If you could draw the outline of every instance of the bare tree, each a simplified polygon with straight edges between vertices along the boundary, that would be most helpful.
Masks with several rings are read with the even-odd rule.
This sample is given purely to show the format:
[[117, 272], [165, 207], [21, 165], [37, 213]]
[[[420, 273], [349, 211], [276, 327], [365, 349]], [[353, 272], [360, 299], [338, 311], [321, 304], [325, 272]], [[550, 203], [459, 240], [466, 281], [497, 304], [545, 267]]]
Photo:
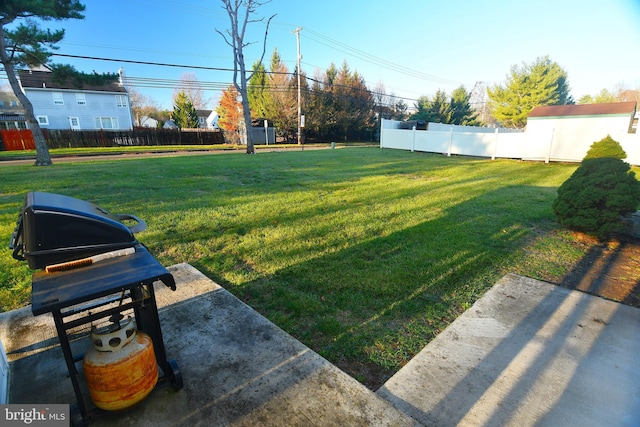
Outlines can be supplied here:
[[127, 89], [129, 96], [131, 108], [135, 123], [139, 126], [143, 126], [144, 117], [155, 119], [160, 109], [160, 105], [151, 97], [143, 94], [133, 87], [128, 87]]
[[180, 86], [174, 89], [173, 96], [174, 102], [179, 92], [184, 92], [190, 100], [193, 105], [196, 109], [206, 109], [211, 99], [205, 97], [203, 86], [201, 82], [198, 79], [195, 73], [191, 72], [186, 72], [181, 75], [180, 80]]
[[[244, 54], [244, 48], [251, 44], [244, 41], [247, 25], [251, 23], [264, 22], [264, 18], [255, 19], [254, 16], [259, 7], [270, 1], [246, 0], [222, 0], [224, 10], [226, 10], [230, 20], [230, 28], [226, 30], [226, 34], [217, 29], [216, 30], [223, 38], [226, 43], [233, 48], [234, 62], [233, 84], [240, 95], [243, 108], [244, 125], [247, 146], [246, 150], [247, 154], [255, 154], [253, 137], [252, 133], [247, 128], [251, 126], [251, 115], [247, 90], [248, 82], [252, 76], [247, 76]], [[262, 52], [258, 64], [262, 63], [266, 49], [266, 43], [269, 26], [271, 20], [276, 15], [272, 15], [267, 21]]]

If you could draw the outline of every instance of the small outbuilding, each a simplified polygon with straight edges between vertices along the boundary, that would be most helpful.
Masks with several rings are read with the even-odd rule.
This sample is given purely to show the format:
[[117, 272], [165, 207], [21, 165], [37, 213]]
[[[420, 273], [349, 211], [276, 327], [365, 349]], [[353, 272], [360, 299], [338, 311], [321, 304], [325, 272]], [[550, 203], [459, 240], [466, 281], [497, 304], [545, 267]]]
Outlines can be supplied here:
[[612, 103], [573, 105], [539, 106], [534, 108], [528, 116], [527, 133], [539, 131], [548, 131], [552, 129], [556, 135], [572, 134], [575, 138], [586, 134], [594, 141], [599, 140], [608, 135], [628, 133], [636, 133], [637, 126], [636, 109], [636, 102], [618, 102]]
[[609, 136], [621, 143], [626, 153], [632, 158], [637, 158], [640, 148], [638, 144], [636, 106], [636, 102], [619, 102], [615, 103], [545, 106], [539, 106], [534, 108], [529, 115], [525, 133], [535, 141], [548, 141], [550, 157], [557, 160], [567, 160], [572, 161], [583, 158], [592, 143]]

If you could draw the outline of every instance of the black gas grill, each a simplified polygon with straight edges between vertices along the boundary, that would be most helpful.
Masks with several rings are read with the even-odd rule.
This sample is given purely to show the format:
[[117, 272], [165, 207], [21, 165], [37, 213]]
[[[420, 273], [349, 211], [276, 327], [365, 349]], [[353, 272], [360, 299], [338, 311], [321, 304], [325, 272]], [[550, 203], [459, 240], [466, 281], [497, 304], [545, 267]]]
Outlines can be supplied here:
[[[82, 325], [122, 317], [124, 312], [132, 311], [135, 317], [137, 328], [150, 336], [153, 342], [157, 362], [164, 374], [161, 380], [168, 380], [175, 390], [182, 389], [182, 376], [175, 361], [167, 360], [158, 315], [153, 283], [161, 282], [172, 289], [176, 289], [174, 278], [133, 235], [146, 228], [145, 222], [132, 215], [114, 215], [92, 203], [53, 193], [31, 192], [26, 195], [10, 244], [15, 259], [27, 261], [30, 268], [42, 270], [32, 273], [32, 311], [34, 315], [52, 313], [63, 353], [77, 400], [78, 420], [84, 423], [99, 409], [89, 407], [80, 387], [76, 365], [84, 355], [73, 355], [66, 332]], [[94, 263], [80, 261], [108, 252], [130, 248], [126, 255], [116, 255]], [[62, 263], [62, 267], [48, 273], [45, 267]], [[134, 222], [131, 227], [124, 222]]]
[[[10, 245], [14, 249], [13, 258], [27, 261], [30, 269], [41, 269], [49, 265], [62, 263], [134, 246], [138, 243], [134, 234], [147, 228], [145, 222], [133, 215], [123, 214], [115, 215], [92, 203], [82, 200], [57, 194], [41, 192], [30, 192], [26, 196]], [[127, 226], [124, 221], [133, 220], [135, 225]]]

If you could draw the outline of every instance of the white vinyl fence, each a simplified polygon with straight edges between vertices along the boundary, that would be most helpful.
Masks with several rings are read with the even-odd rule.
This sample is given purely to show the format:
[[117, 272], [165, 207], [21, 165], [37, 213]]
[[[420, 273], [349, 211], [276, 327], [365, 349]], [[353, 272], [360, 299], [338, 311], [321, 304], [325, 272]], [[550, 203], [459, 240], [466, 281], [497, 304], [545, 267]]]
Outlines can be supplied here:
[[[382, 120], [381, 128], [380, 147], [386, 148], [425, 152], [441, 153], [447, 155], [459, 155], [485, 157], [493, 159], [506, 158], [539, 161], [581, 162], [592, 143], [606, 137], [608, 135], [583, 135], [579, 137], [559, 134], [552, 130], [538, 133], [517, 131], [500, 128], [487, 128], [429, 123], [426, 130], [400, 129], [400, 121]], [[633, 165], [640, 165], [640, 134], [628, 134], [611, 134], [612, 138], [620, 143], [627, 154], [625, 161]]]

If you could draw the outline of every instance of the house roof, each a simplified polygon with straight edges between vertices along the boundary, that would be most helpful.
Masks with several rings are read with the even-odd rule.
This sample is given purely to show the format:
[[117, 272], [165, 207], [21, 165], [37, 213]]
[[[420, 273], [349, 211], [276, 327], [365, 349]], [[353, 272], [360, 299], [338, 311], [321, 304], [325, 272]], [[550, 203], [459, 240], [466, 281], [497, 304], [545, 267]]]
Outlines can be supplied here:
[[52, 78], [53, 73], [48, 71], [20, 70], [18, 72], [21, 84], [23, 88], [40, 89], [50, 89], [94, 91], [107, 92], [115, 92], [126, 93], [126, 89], [118, 83], [116, 82], [104, 85], [88, 85], [84, 84], [79, 86], [73, 82], [67, 82], [61, 83], [56, 81], [54, 82]]
[[636, 108], [636, 102], [619, 102], [615, 103], [592, 104], [572, 105], [540, 106], [535, 107], [530, 113], [528, 118], [535, 118], [573, 116], [613, 115], [630, 115], [634, 113]]

